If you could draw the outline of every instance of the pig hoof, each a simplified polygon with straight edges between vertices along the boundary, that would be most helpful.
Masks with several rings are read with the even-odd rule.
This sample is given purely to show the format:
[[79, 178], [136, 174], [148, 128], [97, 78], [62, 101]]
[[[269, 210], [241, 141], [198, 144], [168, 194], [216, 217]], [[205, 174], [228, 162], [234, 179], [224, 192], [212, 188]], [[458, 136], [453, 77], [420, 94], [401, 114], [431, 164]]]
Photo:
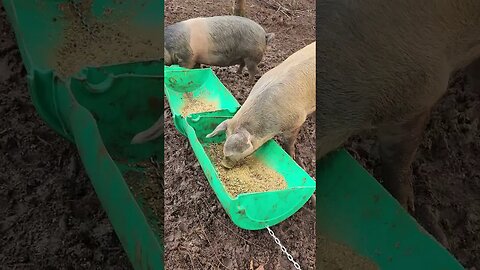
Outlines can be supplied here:
[[316, 206], [316, 196], [314, 193], [311, 197], [311, 202], [313, 207], [315, 208]]
[[305, 166], [305, 162], [304, 164], [303, 159], [300, 158], [298, 159], [299, 160], [295, 159], [297, 163], [301, 168], [305, 169], [306, 167]]

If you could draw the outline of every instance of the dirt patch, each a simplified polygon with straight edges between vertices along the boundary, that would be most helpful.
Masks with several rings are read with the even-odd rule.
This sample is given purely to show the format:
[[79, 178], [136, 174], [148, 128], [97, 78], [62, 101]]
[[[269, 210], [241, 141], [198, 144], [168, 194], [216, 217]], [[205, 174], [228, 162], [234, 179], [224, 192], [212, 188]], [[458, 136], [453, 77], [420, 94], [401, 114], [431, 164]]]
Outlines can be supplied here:
[[117, 10], [108, 9], [108, 15], [102, 17], [101, 21], [95, 18], [90, 11], [91, 1], [82, 1], [78, 6], [81, 13], [87, 26], [84, 25], [81, 18], [75, 9], [71, 4], [60, 6], [65, 15], [57, 20], [60, 21], [66, 21], [67, 26], [62, 40], [58, 46], [54, 66], [60, 77], [66, 77], [80, 71], [81, 68], [88, 66], [96, 67], [100, 66], [142, 61], [157, 60], [162, 58], [163, 54], [163, 37], [149, 33], [132, 25], [131, 21], [128, 13]]
[[96, 195], [79, 159], [75, 146], [60, 137], [40, 119], [33, 106], [28, 92], [26, 76], [12, 30], [7, 20], [3, 5], [0, 0], [0, 115], [0, 173], [0, 264], [2, 269], [132, 269], [127, 257]]
[[183, 95], [183, 99], [185, 103], [181, 110], [181, 115], [185, 116], [196, 113], [214, 111], [218, 109], [218, 104], [214, 102], [212, 102], [202, 98], [201, 96], [194, 98], [193, 99], [192, 93], [184, 93]]
[[345, 246], [335, 242], [321, 235], [317, 235], [317, 253], [316, 255], [318, 259], [317, 264], [318, 269], [337, 270], [349, 270], [353, 269], [358, 270], [377, 270], [379, 269], [377, 265], [368, 259], [357, 254], [352, 250]]
[[124, 173], [124, 177], [132, 192], [139, 202], [144, 212], [147, 216], [149, 223], [157, 234], [161, 237], [163, 230], [163, 222], [164, 210], [163, 174], [162, 169], [163, 165], [157, 164], [150, 162], [141, 162], [136, 164], [132, 164], [129, 166], [139, 168], [143, 172], [131, 171]]
[[[165, 251], [166, 269], [256, 269], [262, 265], [266, 270], [281, 269], [294, 269], [292, 264], [281, 251], [266, 230], [254, 231], [243, 230], [234, 225], [218, 201], [203, 172], [186, 138], [180, 134], [173, 125], [168, 102], [165, 102]], [[315, 40], [315, 1], [306, 0], [288, 1], [259, 0], [247, 2], [247, 16], [262, 25], [268, 31], [276, 34], [259, 67], [260, 73], [257, 78], [286, 59], [291, 54], [309, 44]], [[315, 218], [314, 207], [309, 201], [305, 206], [290, 218], [271, 228], [304, 269], [315, 269]], [[190, 0], [166, 0], [165, 5], [165, 15], [166, 25], [196, 17], [232, 14], [232, 1], [225, 0], [205, 2]], [[313, 177], [315, 173], [315, 131], [314, 118], [309, 118], [302, 129], [296, 145], [297, 156], [307, 172]], [[220, 80], [242, 105], [252, 88], [248, 83], [248, 72], [244, 71], [241, 75], [236, 74], [238, 66], [221, 68], [212, 67]]]
[[230, 169], [225, 168], [222, 164], [223, 154], [223, 144], [210, 144], [206, 150], [214, 164], [220, 177], [220, 179], [230, 196], [234, 198], [243, 193], [261, 192], [286, 189], [287, 188], [287, 184], [283, 176], [271, 168], [267, 166], [257, 158], [253, 156], [249, 156], [240, 164]]

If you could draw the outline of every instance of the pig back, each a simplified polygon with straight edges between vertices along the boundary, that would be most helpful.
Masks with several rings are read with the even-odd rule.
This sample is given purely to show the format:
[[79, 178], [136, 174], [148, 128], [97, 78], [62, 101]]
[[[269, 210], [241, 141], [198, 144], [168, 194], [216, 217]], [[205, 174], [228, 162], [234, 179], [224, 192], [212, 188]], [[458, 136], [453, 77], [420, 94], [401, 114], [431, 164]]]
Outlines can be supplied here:
[[203, 61], [208, 64], [224, 65], [226, 66], [240, 63], [244, 59], [252, 59], [257, 61], [261, 61], [266, 48], [266, 32], [259, 24], [247, 18], [236, 16], [216, 16], [204, 18], [208, 29], [208, 38], [209, 42], [208, 51], [208, 58]]
[[375, 127], [385, 122], [404, 120], [428, 109], [445, 93], [450, 70], [463, 66], [466, 58], [470, 58], [471, 44], [480, 45], [480, 32], [478, 11], [480, 7], [480, 1], [475, 0], [403, 1], [382, 1], [370, 0], [360, 1], [338, 0], [322, 0], [317, 13], [317, 41], [319, 42], [317, 64], [318, 89], [317, 96], [320, 111], [317, 114], [317, 129], [351, 129], [358, 130]]
[[247, 99], [235, 116], [240, 122], [247, 123], [246, 129], [252, 130], [261, 137], [269, 137], [301, 126], [309, 114], [315, 111], [316, 106], [315, 93], [315, 44], [314, 42], [293, 54], [283, 62], [263, 75], [255, 85]]

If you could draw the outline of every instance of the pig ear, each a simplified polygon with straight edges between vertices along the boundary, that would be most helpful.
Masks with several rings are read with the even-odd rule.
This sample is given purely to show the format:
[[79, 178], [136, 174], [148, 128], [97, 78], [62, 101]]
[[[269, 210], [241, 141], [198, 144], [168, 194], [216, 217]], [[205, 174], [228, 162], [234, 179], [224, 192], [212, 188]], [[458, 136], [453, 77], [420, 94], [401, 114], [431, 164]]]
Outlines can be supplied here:
[[157, 121], [149, 128], [135, 135], [133, 139], [131, 140], [131, 144], [139, 144], [147, 142], [155, 139], [164, 134], [164, 117], [162, 114]]
[[251, 140], [252, 136], [249, 131], [244, 128], [241, 128], [240, 132], [241, 132], [243, 136], [247, 139], [248, 144], [251, 144]]
[[251, 152], [253, 149], [252, 139], [252, 135], [246, 129], [242, 128], [241, 131], [242, 135], [246, 138], [246, 142], [247, 148], [242, 152]]
[[229, 118], [218, 125], [210, 134], [206, 135], [206, 138], [210, 138], [217, 135], [221, 132], [225, 131], [227, 129], [228, 125]]

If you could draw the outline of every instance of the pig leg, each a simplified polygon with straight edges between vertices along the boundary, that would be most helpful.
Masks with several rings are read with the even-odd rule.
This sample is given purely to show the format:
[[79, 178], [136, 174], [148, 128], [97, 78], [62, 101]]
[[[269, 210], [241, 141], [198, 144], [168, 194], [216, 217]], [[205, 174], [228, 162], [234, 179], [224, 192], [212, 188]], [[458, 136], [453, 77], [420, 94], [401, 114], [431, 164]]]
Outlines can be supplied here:
[[421, 141], [423, 132], [428, 121], [429, 116], [429, 112], [425, 112], [411, 120], [400, 124], [384, 126], [379, 130], [380, 150], [380, 154], [382, 162], [382, 177], [385, 187], [400, 203], [405, 208], [412, 214], [415, 212], [417, 217], [429, 232], [443, 245], [448, 248], [449, 244], [447, 238], [438, 221], [438, 216], [436, 216], [432, 210], [420, 205], [416, 212], [414, 205], [414, 195], [412, 183], [412, 178], [411, 165], [414, 159], [418, 147]]
[[249, 74], [249, 84], [253, 84], [255, 80], [255, 76], [259, 73], [258, 68], [258, 62], [250, 59], [245, 59], [245, 64], [247, 67]]
[[299, 133], [301, 127], [299, 127], [295, 129], [284, 134], [284, 137], [286, 141], [286, 150], [289, 155], [294, 159], [295, 159], [295, 143]]
[[477, 93], [480, 93], [480, 58], [478, 59], [468, 66], [467, 71], [467, 79], [473, 90], [473, 91], [477, 91]]
[[241, 75], [245, 66], [245, 62], [243, 61], [242, 61], [239, 66], [238, 71], [237, 69], [237, 74], [240, 74]]
[[239, 16], [245, 17], [245, 0], [235, 0], [234, 3], [234, 15]]
[[414, 195], [412, 183], [411, 166], [414, 159], [418, 147], [421, 141], [424, 129], [428, 120], [429, 113], [425, 112], [408, 121], [381, 126], [379, 129], [380, 155], [382, 163], [382, 177], [385, 187], [399, 202], [403, 207], [412, 213], [414, 212]]

